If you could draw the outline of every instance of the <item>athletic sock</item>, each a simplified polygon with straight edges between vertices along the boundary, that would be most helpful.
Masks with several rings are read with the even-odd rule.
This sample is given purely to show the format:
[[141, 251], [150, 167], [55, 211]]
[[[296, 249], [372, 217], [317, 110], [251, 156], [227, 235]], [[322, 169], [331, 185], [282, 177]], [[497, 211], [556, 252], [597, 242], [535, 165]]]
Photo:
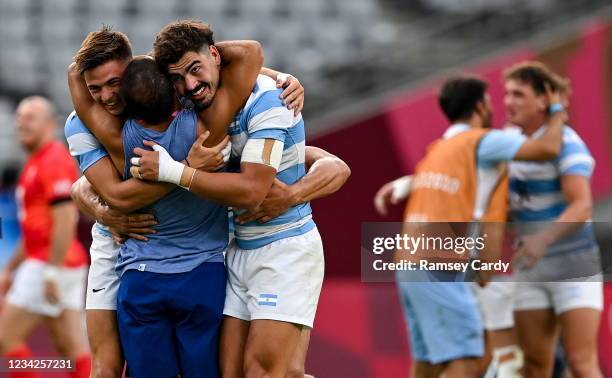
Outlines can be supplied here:
[[521, 378], [520, 371], [524, 363], [522, 350], [517, 345], [511, 345], [500, 348], [496, 348], [493, 352], [493, 358], [497, 363], [497, 378]]
[[[14, 349], [4, 355], [5, 358], [12, 359], [25, 359], [33, 357], [31, 351], [25, 344], [24, 346]], [[38, 376], [36, 372], [20, 372], [12, 371], [14, 372], [9, 371], [7, 377], [10, 378], [37, 378]]]

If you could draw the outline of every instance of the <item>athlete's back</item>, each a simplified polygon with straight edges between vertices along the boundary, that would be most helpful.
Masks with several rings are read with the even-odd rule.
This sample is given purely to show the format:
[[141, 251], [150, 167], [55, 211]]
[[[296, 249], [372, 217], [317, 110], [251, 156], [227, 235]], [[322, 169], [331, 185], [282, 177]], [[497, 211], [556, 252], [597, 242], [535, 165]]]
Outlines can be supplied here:
[[[122, 248], [118, 266], [119, 270], [135, 269], [161, 273], [178, 273], [188, 271], [205, 262], [223, 262], [223, 252], [227, 245], [228, 224], [227, 219], [227, 208], [197, 196], [181, 188], [177, 187], [173, 192], [141, 211], [154, 213], [159, 223], [155, 228], [156, 234], [147, 235], [150, 241], [144, 242], [132, 239], [128, 239]], [[143, 127], [132, 120], [126, 121], [123, 128], [123, 140], [126, 165], [124, 173], [125, 179], [129, 178], [129, 161], [134, 156], [133, 149], [142, 146], [142, 140], [152, 140], [166, 148], [173, 158], [180, 161], [185, 159], [196, 137], [197, 115], [193, 110], [180, 110], [165, 132], [160, 132]]]

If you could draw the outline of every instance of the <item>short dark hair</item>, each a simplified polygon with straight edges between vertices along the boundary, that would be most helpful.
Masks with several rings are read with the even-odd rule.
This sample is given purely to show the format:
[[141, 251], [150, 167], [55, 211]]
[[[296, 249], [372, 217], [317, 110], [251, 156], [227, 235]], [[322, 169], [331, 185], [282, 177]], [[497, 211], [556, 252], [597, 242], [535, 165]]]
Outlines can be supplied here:
[[213, 31], [209, 25], [200, 21], [194, 20], [181, 20], [170, 23], [163, 28], [156, 37], [153, 46], [154, 57], [163, 70], [167, 70], [168, 65], [178, 62], [185, 53], [190, 52], [200, 52], [204, 46], [214, 45]]
[[514, 65], [504, 71], [503, 75], [505, 80], [517, 80], [523, 83], [530, 85], [537, 95], [542, 95], [546, 93], [546, 86], [548, 85], [554, 91], [559, 91], [561, 83], [557, 82], [553, 73], [543, 63], [535, 61], [525, 61]]
[[472, 116], [476, 109], [477, 103], [484, 100], [486, 91], [488, 86], [486, 82], [479, 78], [474, 76], [463, 75], [448, 79], [444, 84], [438, 95], [438, 102], [443, 112], [450, 122], [466, 119]]
[[175, 99], [175, 94], [173, 85], [165, 74], [161, 72], [154, 59], [150, 57], [145, 56], [135, 58], [126, 68], [121, 84], [120, 93], [126, 104], [125, 116], [131, 118], [141, 119], [149, 124], [157, 124], [162, 122], [170, 117], [174, 109]]
[[101, 30], [89, 33], [82, 43], [80, 48], [73, 58], [77, 66], [77, 70], [81, 73], [112, 60], [124, 60], [132, 57], [132, 51], [130, 43], [126, 35], [120, 32], [112, 30], [112, 26], [104, 25]]

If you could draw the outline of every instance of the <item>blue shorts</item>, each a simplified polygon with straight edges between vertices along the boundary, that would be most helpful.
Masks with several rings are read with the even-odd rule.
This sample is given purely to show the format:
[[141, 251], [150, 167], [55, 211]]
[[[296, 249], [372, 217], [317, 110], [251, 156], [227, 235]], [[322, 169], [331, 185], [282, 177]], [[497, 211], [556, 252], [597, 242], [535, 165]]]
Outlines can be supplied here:
[[123, 350], [132, 378], [175, 377], [180, 374], [182, 378], [219, 376], [218, 361], [219, 337], [225, 299], [226, 281], [226, 270], [224, 264], [220, 263], [204, 263], [189, 272], [174, 274], [165, 274], [128, 270], [122, 276], [117, 298], [117, 312], [120, 337]]
[[458, 359], [483, 356], [484, 350], [484, 342], [483, 325], [474, 295], [471, 290], [470, 283], [462, 282], [398, 282], [399, 295], [407, 322], [413, 360], [437, 364]]

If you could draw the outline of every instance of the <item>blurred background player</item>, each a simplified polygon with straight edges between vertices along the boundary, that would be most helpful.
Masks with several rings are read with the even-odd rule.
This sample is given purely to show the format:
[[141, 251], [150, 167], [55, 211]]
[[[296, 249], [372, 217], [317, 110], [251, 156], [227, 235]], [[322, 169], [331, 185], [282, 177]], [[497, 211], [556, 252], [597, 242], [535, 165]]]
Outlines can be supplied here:
[[[28, 154], [28, 160], [19, 179], [17, 190], [22, 237], [19, 245], [10, 261], [0, 276], [2, 287], [7, 288], [14, 272], [13, 282], [7, 295], [0, 317], [0, 353], [7, 358], [27, 358], [32, 356], [26, 344], [27, 338], [38, 325], [44, 324], [48, 330], [59, 354], [74, 361], [76, 369], [70, 376], [85, 378], [89, 376], [91, 362], [82, 329], [83, 301], [86, 274], [87, 256], [82, 246], [75, 238], [78, 212], [70, 197], [71, 184], [78, 178], [76, 168], [66, 148], [53, 137], [56, 130], [55, 111], [53, 106], [46, 98], [35, 96], [23, 99], [17, 108], [16, 116], [19, 141]], [[34, 373], [9, 373], [16, 377], [35, 377]]]
[[[515, 319], [519, 343], [525, 354], [525, 376], [530, 377], [551, 376], [553, 367], [553, 359], [560, 330], [567, 362], [574, 377], [601, 377], [597, 351], [597, 336], [603, 303], [600, 258], [591, 223], [592, 203], [590, 180], [594, 166], [594, 160], [585, 144], [574, 130], [564, 125], [562, 150], [556, 159], [539, 163], [513, 162], [509, 166], [511, 211], [514, 222], [519, 222], [520, 244], [516, 254], [519, 269], [516, 273], [515, 306]], [[520, 127], [524, 135], [539, 139], [550, 126], [546, 121], [549, 111], [544, 94], [547, 85], [553, 87], [558, 85], [556, 78], [542, 63], [525, 61], [510, 68], [504, 73], [505, 91], [504, 103], [509, 122]], [[538, 222], [522, 227], [527, 222]]]
[[[507, 182], [506, 177], [506, 163], [514, 159], [539, 160], [555, 156], [560, 147], [562, 115], [554, 115], [553, 126], [541, 140], [535, 140], [497, 130], [488, 130], [491, 126], [492, 110], [486, 90], [488, 84], [474, 77], [457, 77], [446, 81], [439, 95], [439, 104], [447, 118], [453, 123], [444, 135], [445, 144], [439, 142], [431, 145], [427, 156], [419, 163], [414, 177], [404, 177], [384, 185], [375, 196], [375, 206], [382, 215], [386, 214], [386, 208], [389, 203], [396, 203], [410, 195], [419, 194], [422, 202], [418, 207], [412, 204], [414, 197], [410, 198], [408, 206], [421, 210], [406, 213], [423, 221], [473, 221], [504, 222], [506, 217]], [[416, 362], [412, 376], [421, 377], [434, 376], [442, 371], [453, 376], [477, 376], [479, 363], [473, 358], [457, 358], [462, 356], [479, 357], [483, 347], [477, 340], [465, 338], [463, 342], [470, 348], [443, 340], [454, 340], [452, 335], [477, 333], [479, 318], [474, 314], [476, 302], [467, 283], [416, 283], [398, 282], [407, 317]], [[460, 181], [458, 194], [443, 193], [442, 188], [432, 189], [423, 177], [433, 172]], [[424, 301], [434, 302], [431, 298], [439, 298], [435, 301], [438, 310], [423, 311]], [[484, 313], [485, 328], [491, 324], [491, 308]], [[490, 235], [502, 224], [485, 225]], [[467, 326], [458, 320], [467, 313], [471, 320]], [[436, 166], [436, 161], [447, 166], [451, 160], [457, 165], [446, 168]], [[558, 102], [557, 96], [550, 94], [549, 102]], [[462, 137], [467, 140], [458, 139], [457, 144], [452, 144], [454, 137]], [[434, 192], [423, 195], [423, 188]], [[438, 325], [452, 322], [452, 327]], [[506, 313], [511, 317], [511, 306]], [[470, 215], [462, 214], [471, 209]], [[464, 302], [452, 304], [454, 300]], [[516, 366], [512, 366], [512, 371], [516, 372]], [[457, 201], [456, 208], [451, 205]], [[501, 353], [495, 349], [494, 354]]]

